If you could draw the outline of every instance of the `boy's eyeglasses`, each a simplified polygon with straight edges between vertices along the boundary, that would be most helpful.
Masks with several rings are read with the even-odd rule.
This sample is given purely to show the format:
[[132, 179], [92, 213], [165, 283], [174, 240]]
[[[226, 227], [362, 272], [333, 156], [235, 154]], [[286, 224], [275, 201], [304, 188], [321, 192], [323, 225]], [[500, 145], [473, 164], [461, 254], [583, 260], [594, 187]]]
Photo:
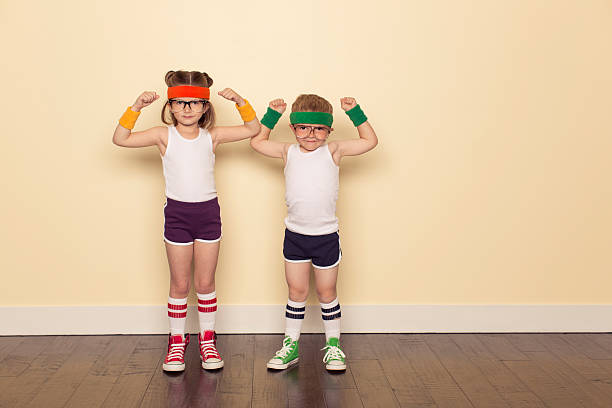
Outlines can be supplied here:
[[188, 101], [172, 99], [169, 101], [170, 105], [170, 110], [174, 113], [182, 111], [187, 107], [189, 107], [191, 111], [195, 113], [199, 113], [203, 111], [205, 106], [209, 102], [206, 100], [198, 100]]
[[301, 138], [305, 138], [309, 136], [312, 131], [317, 139], [323, 139], [327, 137], [332, 130], [328, 128], [323, 126], [313, 126], [297, 125], [293, 125], [293, 128], [297, 137]]

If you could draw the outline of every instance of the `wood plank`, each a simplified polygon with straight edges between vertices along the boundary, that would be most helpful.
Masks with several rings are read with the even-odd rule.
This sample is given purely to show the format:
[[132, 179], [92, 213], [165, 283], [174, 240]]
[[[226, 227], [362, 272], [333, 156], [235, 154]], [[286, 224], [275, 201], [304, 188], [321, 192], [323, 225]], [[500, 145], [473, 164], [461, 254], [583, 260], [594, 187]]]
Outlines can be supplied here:
[[536, 362], [541, 369], [548, 374], [549, 377], [569, 391], [582, 405], [590, 407], [599, 407], [606, 408], [612, 406], [612, 396], [609, 396], [558, 358], [558, 357], [547, 351], [545, 352], [526, 352], [532, 361]]
[[224, 335], [219, 337], [218, 345], [219, 350], [225, 362], [225, 366], [220, 374], [219, 383], [217, 388], [216, 401], [217, 406], [234, 407], [250, 407], [252, 398], [254, 361], [255, 349], [255, 336], [251, 335]]
[[576, 371], [610, 396], [612, 396], [612, 374], [603, 368], [594, 360], [592, 360], [577, 350], [564, 340], [563, 335], [553, 334], [548, 334], [544, 335], [537, 335], [539, 341], [545, 345], [547, 349]]
[[536, 407], [540, 408], [545, 406], [543, 402], [525, 385], [497, 358], [482, 344], [474, 334], [457, 334], [451, 336], [452, 339], [462, 352], [472, 363], [476, 365], [509, 406], [519, 408]]
[[321, 351], [320, 352], [321, 344], [325, 342], [324, 336], [319, 334], [307, 334], [301, 336], [299, 341], [300, 353], [300, 361], [298, 367], [290, 373], [288, 384], [288, 405], [291, 407], [326, 407], [325, 402], [323, 389], [319, 380], [320, 373], [317, 366], [323, 364], [320, 357]]
[[399, 341], [400, 349], [404, 359], [409, 360], [412, 366], [437, 406], [455, 408], [472, 406], [468, 399], [447, 371], [434, 353], [428, 347], [422, 336], [418, 335], [400, 335], [397, 339]]
[[366, 408], [371, 407], [398, 407], [399, 404], [378, 360], [356, 360], [351, 363], [351, 369], [362, 403]]
[[532, 361], [508, 360], [503, 363], [546, 404], [551, 407], [560, 408], [569, 408], [584, 407], [567, 389], [555, 381], [534, 362]]
[[118, 406], [125, 407], [138, 407], [151, 380], [153, 375], [159, 364], [160, 359], [164, 358], [167, 347], [167, 336], [161, 336], [142, 336], [131, 355], [127, 359], [127, 363], [121, 374], [112, 388], [101, 407], [113, 408]]
[[522, 352], [529, 351], [547, 351], [546, 347], [539, 343], [532, 333], [510, 333], [508, 334], [504, 334], [504, 337], [517, 349]]
[[359, 407], [363, 407], [361, 399], [358, 393], [357, 389], [345, 389], [337, 388], [335, 389], [326, 389], [324, 392], [325, 398], [325, 402], [326, 406], [330, 408]]
[[436, 354], [438, 358], [474, 406], [479, 406], [492, 408], [509, 406], [502, 398], [497, 391], [489, 382], [477, 366], [474, 365], [462, 352], [448, 335], [440, 334], [434, 335], [424, 335], [422, 336], [431, 350]]
[[21, 338], [23, 339], [16, 348], [13, 348], [0, 364], [0, 377], [11, 376], [17, 376], [24, 372], [30, 365], [33, 360], [42, 352], [49, 342], [49, 338], [45, 336], [32, 336]]
[[266, 363], [282, 345], [283, 335], [257, 335], [255, 339], [255, 350], [253, 374], [253, 384], [252, 407], [285, 407], [288, 405], [287, 382], [287, 378], [298, 366], [293, 366], [287, 370], [279, 371], [267, 369]]
[[413, 408], [422, 407], [435, 407], [436, 405], [409, 361], [398, 359], [380, 360], [383, 371], [401, 407]]
[[16, 350], [27, 337], [15, 336], [2, 336], [0, 339], [0, 364], [4, 364], [4, 359], [12, 354], [14, 350]]
[[47, 336], [48, 345], [32, 362], [29, 367], [18, 376], [14, 377], [7, 377], [12, 380], [5, 384], [2, 396], [2, 401], [5, 406], [10, 407], [25, 406], [36, 397], [37, 393], [45, 383], [64, 363], [74, 351], [84, 336]]
[[128, 356], [132, 354], [141, 336], [130, 336], [120, 335], [118, 336], [108, 336], [109, 342], [106, 347], [85, 376], [83, 380], [66, 404], [66, 408], [75, 408], [84, 407], [93, 408], [100, 407], [110, 392], [114, 384], [127, 364]]
[[612, 359], [612, 350], [607, 350], [596, 342], [595, 339], [599, 337], [604, 337], [599, 334], [568, 333], [563, 335], [564, 340], [577, 350], [591, 359]]
[[65, 361], [62, 365], [43, 385], [38, 391], [36, 397], [28, 404], [33, 407], [44, 407], [48, 408], [63, 407], [81, 383], [86, 375], [107, 346], [110, 342], [110, 338], [105, 336], [84, 336], [78, 343], [74, 351]]
[[486, 346], [498, 359], [503, 361], [522, 360], [529, 360], [529, 358], [515, 347], [503, 334], [476, 334], [478, 340]]

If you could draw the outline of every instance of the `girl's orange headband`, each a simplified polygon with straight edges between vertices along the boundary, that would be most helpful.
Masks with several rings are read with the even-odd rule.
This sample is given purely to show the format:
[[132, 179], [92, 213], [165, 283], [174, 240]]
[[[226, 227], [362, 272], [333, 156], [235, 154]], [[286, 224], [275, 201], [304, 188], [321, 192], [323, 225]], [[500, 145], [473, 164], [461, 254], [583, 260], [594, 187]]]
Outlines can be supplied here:
[[210, 89], [206, 87], [194, 86], [175, 86], [168, 88], [168, 99], [178, 98], [183, 97], [189, 97], [205, 99], [210, 99]]

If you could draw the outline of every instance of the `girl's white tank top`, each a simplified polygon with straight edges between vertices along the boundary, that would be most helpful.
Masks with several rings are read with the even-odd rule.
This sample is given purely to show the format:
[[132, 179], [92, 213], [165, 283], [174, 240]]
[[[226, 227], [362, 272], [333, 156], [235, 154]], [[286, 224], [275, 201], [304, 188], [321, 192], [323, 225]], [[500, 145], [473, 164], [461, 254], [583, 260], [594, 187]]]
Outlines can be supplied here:
[[217, 197], [214, 176], [215, 155], [213, 151], [213, 147], [211, 135], [207, 130], [200, 128], [198, 136], [194, 139], [187, 139], [181, 136], [175, 126], [169, 126], [168, 131], [168, 142], [165, 153], [162, 158], [166, 189], [165, 190], [166, 196], [177, 201], [190, 202], [198, 202], [207, 201]]
[[285, 198], [289, 213], [285, 219], [285, 226], [291, 231], [306, 235], [324, 235], [338, 231], [338, 219], [336, 215], [336, 202], [338, 197], [339, 183], [339, 167], [335, 164], [327, 144], [326, 144], [311, 152], [305, 153], [301, 151], [298, 144], [289, 146], [286, 165], [284, 170], [286, 191]]

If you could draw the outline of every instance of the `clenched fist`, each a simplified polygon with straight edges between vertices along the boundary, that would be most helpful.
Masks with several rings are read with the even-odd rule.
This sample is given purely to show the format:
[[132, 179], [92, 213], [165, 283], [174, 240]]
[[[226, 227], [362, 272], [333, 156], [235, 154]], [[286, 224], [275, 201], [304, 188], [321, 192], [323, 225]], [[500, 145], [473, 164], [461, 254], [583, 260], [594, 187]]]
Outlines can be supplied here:
[[217, 94], [226, 99], [234, 102], [239, 106], [244, 106], [246, 102], [244, 100], [241, 96], [231, 89], [229, 88], [222, 89], [224, 90], [217, 92], [219, 93]]
[[341, 104], [341, 108], [345, 111], [347, 111], [353, 108], [357, 105], [357, 103], [355, 99], [351, 97], [344, 97], [340, 99]]
[[269, 104], [269, 107], [274, 110], [280, 113], [281, 115], [286, 109], [287, 105], [284, 101], [284, 100], [280, 98], [272, 100]]
[[161, 97], [155, 93], [157, 92], [151, 91], [145, 91], [140, 95], [132, 106], [131, 109], [136, 112], [140, 111], [143, 108], [148, 106]]

